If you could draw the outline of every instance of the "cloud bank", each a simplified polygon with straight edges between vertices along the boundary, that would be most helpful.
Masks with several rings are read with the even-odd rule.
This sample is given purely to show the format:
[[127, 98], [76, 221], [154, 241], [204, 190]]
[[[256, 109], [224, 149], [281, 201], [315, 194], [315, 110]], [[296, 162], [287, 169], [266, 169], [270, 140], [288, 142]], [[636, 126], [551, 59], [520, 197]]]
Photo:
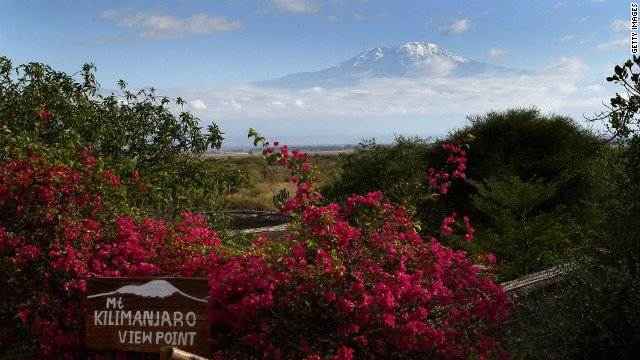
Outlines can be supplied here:
[[356, 86], [332, 89], [317, 87], [300, 90], [266, 89], [246, 84], [174, 90], [188, 102], [187, 108], [205, 123], [216, 122], [227, 135], [226, 146], [247, 143], [246, 131], [251, 127], [268, 136], [298, 144], [307, 142], [317, 144], [342, 143], [356, 143], [363, 139], [374, 137], [383, 141], [393, 141], [393, 134], [428, 136], [442, 136], [454, 128], [466, 125], [466, 116], [517, 107], [538, 106], [542, 111], [572, 116], [576, 121], [583, 121], [583, 114], [589, 116], [600, 110], [608, 91], [599, 85], [601, 79], [589, 80], [583, 75], [588, 67], [578, 58], [562, 58], [552, 62], [544, 68], [531, 74], [504, 76], [489, 75], [457, 78], [432, 75], [416, 78], [376, 78], [363, 80]]

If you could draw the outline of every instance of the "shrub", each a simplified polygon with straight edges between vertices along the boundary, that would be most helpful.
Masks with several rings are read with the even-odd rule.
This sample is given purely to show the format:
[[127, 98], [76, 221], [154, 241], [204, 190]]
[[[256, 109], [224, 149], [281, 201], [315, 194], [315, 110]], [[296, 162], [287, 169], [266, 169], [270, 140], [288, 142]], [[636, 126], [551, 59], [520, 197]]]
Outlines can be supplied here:
[[612, 171], [598, 180], [607, 185], [596, 205], [602, 208], [602, 221], [598, 223], [599, 236], [587, 247], [580, 249], [581, 256], [577, 256], [573, 271], [569, 274], [567, 288], [554, 320], [558, 325], [555, 333], [567, 343], [568, 354], [576, 358], [625, 359], [637, 358], [638, 345], [640, 341], [640, 316], [637, 309], [640, 304], [640, 247], [637, 215], [640, 210], [640, 145], [638, 107], [640, 76], [637, 69], [640, 64], [640, 58], [634, 56], [633, 60], [629, 60], [621, 66], [615, 67], [613, 76], [607, 78], [608, 82], [618, 83], [623, 87], [624, 93], [611, 98], [609, 109], [592, 119], [605, 121], [610, 132], [608, 139], [622, 146], [616, 147], [616, 155], [605, 165]]
[[[567, 248], [580, 246], [583, 240], [595, 236], [593, 224], [601, 220], [596, 207], [584, 205], [598, 197], [598, 192], [607, 191], [592, 179], [602, 175], [601, 156], [606, 151], [595, 134], [582, 128], [570, 118], [552, 114], [544, 115], [536, 108], [518, 108], [468, 117], [470, 124], [452, 132], [444, 139], [431, 141], [417, 137], [409, 138], [398, 136], [392, 145], [386, 146], [371, 141], [361, 143], [353, 153], [345, 156], [342, 165], [343, 170], [339, 179], [322, 190], [334, 202], [341, 197], [378, 189], [383, 190], [388, 201], [402, 204], [415, 211], [415, 217], [422, 228], [422, 236], [433, 236], [429, 229], [437, 229], [436, 220], [454, 211], [466, 214], [474, 221], [480, 236], [489, 238], [475, 243], [453, 242], [459, 249], [481, 253], [489, 252], [497, 255], [499, 261], [524, 263], [524, 259], [503, 258], [505, 247], [514, 239], [506, 237], [505, 228], [489, 213], [475, 206], [471, 199], [479, 195], [478, 187], [462, 179], [453, 182], [456, 191], [434, 203], [420, 194], [428, 179], [424, 175], [429, 167], [440, 168], [446, 166], [448, 160], [441, 145], [472, 136], [474, 140], [465, 155], [470, 165], [465, 171], [466, 177], [480, 186], [491, 188], [489, 182], [504, 182], [516, 176], [524, 184], [536, 181], [556, 185], [557, 191], [542, 203], [537, 205], [534, 214], [549, 218], [563, 213], [564, 223], [557, 221], [550, 228], [547, 222], [541, 222], [540, 233], [551, 234], [560, 238], [563, 246], [557, 246], [549, 241], [544, 241], [545, 247], [539, 249], [540, 254], [547, 254], [541, 264], [549, 264], [550, 258], [567, 259]], [[525, 275], [524, 267], [516, 267], [509, 278]]]
[[[496, 350], [496, 338], [484, 335], [488, 325], [506, 317], [506, 294], [485, 275], [493, 256], [469, 257], [463, 252], [446, 249], [436, 239], [422, 240], [406, 209], [382, 203], [380, 192], [351, 198], [343, 210], [337, 204], [319, 205], [321, 195], [312, 185], [312, 170], [305, 155], [294, 150], [291, 157], [284, 146], [270, 157], [293, 170], [292, 182], [298, 186], [295, 198], [287, 202], [284, 210], [295, 219], [287, 242], [271, 244], [261, 236], [248, 248], [222, 248], [215, 232], [207, 229], [203, 217], [184, 212], [180, 221], [167, 223], [138, 216], [125, 200], [129, 196], [146, 196], [143, 178], [118, 179], [100, 159], [94, 157], [87, 147], [66, 162], [49, 157], [47, 146], [33, 146], [3, 165], [0, 186], [0, 265], [7, 276], [0, 281], [6, 300], [0, 308], [4, 328], [0, 334], [0, 351], [3, 355], [35, 349], [43, 359], [99, 357], [84, 350], [83, 299], [87, 278], [95, 276], [208, 276], [212, 287], [209, 305], [216, 357], [229, 358], [332, 357], [337, 360], [355, 357], [457, 358], [505, 356]], [[447, 192], [452, 173], [432, 172], [431, 198]], [[443, 221], [440, 231], [447, 236], [455, 236], [452, 226], [458, 221], [466, 227], [465, 240], [474, 237], [468, 222], [454, 214]], [[458, 146], [448, 146], [457, 167], [465, 161]]]
[[[166, 219], [179, 217], [182, 209], [205, 212], [218, 209], [218, 193], [223, 189], [217, 186], [226, 184], [227, 173], [212, 170], [200, 157], [209, 146], [219, 148], [223, 139], [217, 124], [209, 125], [206, 135], [198, 125], [199, 120], [187, 111], [174, 116], [169, 107], [172, 102], [169, 98], [156, 96], [153, 88], [132, 92], [126, 89], [126, 83], [121, 80], [118, 85], [123, 94], [103, 95], [95, 77], [95, 67], [91, 64], [85, 64], [80, 72], [72, 75], [57, 71], [46, 65], [38, 63], [30, 63], [14, 68], [10, 60], [0, 56], [0, 122], [15, 135], [28, 133], [31, 142], [46, 144], [55, 155], [55, 150], [78, 142], [91, 144], [94, 153], [110, 166], [117, 176], [124, 178], [132, 177], [134, 169], [144, 177], [149, 187], [149, 196], [133, 205], [144, 208], [149, 214]], [[5, 163], [11, 159], [0, 151], [0, 162]], [[185, 102], [179, 98], [174, 102], [181, 107]], [[0, 148], [5, 148], [10, 144], [0, 143]]]
[[[546, 203], [553, 200], [563, 180], [549, 182], [538, 179], [522, 182], [519, 177], [512, 176], [504, 179], [488, 178], [483, 184], [470, 180], [471, 185], [477, 188], [478, 195], [471, 195], [472, 204], [490, 220], [491, 227], [483, 227], [477, 233], [484, 243], [484, 248], [494, 249], [500, 268], [499, 278], [504, 281], [545, 269], [554, 264], [563, 253], [567, 259], [572, 243], [567, 234], [572, 233], [567, 222], [566, 208], [561, 204], [549, 209]], [[465, 246], [458, 242], [458, 247]]]
[[[138, 176], [127, 180], [120, 180], [101, 160], [94, 157], [90, 149], [80, 147], [80, 154], [66, 162], [50, 158], [49, 147], [35, 145], [2, 165], [0, 185], [0, 271], [5, 275], [0, 280], [0, 285], [4, 299], [0, 305], [0, 317], [3, 323], [0, 332], [0, 355], [37, 350], [41, 359], [84, 358], [84, 298], [87, 278], [97, 276], [205, 276], [215, 258], [214, 253], [220, 243], [215, 232], [205, 229], [206, 222], [198, 215], [183, 213], [181, 220], [171, 223], [139, 217], [127, 204], [127, 197], [145, 197], [146, 185]], [[15, 137], [17, 144], [23, 141], [22, 137]], [[2, 128], [3, 136], [9, 131]]]
[[[550, 209], [562, 203], [571, 212], [582, 206], [581, 200], [594, 190], [587, 175], [598, 162], [603, 148], [598, 137], [593, 132], [581, 127], [571, 118], [553, 114], [543, 115], [536, 107], [511, 109], [500, 112], [490, 112], [484, 115], [477, 115], [468, 117], [470, 124], [452, 133], [446, 140], [454, 139], [469, 133], [474, 135], [473, 147], [469, 151], [467, 157], [472, 165], [467, 172], [468, 178], [480, 182], [490, 178], [503, 179], [515, 175], [525, 182], [536, 179], [542, 179], [552, 182], [567, 179], [560, 183], [555, 197], [545, 205]], [[459, 191], [444, 201], [450, 206], [457, 207], [460, 211], [469, 209], [469, 214], [479, 215], [473, 208], [469, 208], [468, 195], [476, 193], [475, 188], [468, 184], [461, 184]]]
[[[209, 308], [216, 358], [303, 358], [307, 359], [396, 358], [459, 358], [504, 356], [496, 348], [496, 339], [483, 335], [489, 323], [497, 322], [506, 316], [506, 294], [482, 272], [493, 260], [492, 256], [469, 257], [463, 252], [446, 249], [435, 239], [425, 240], [420, 237], [409, 213], [404, 208], [383, 204], [381, 192], [348, 198], [344, 209], [334, 203], [321, 205], [321, 194], [313, 185], [313, 176], [305, 155], [294, 150], [290, 155], [286, 145], [276, 152], [270, 147], [264, 152], [270, 159], [292, 169], [292, 182], [298, 186], [294, 199], [288, 201], [283, 209], [294, 221], [287, 242], [272, 243], [260, 236], [246, 251], [230, 255], [209, 278], [211, 286]], [[452, 173], [431, 171], [431, 197], [446, 193]], [[444, 221], [440, 228], [443, 234], [453, 236], [452, 224], [458, 220], [455, 213]], [[449, 146], [456, 167], [464, 161], [458, 146]], [[472, 238], [473, 231], [465, 220], [467, 241]]]

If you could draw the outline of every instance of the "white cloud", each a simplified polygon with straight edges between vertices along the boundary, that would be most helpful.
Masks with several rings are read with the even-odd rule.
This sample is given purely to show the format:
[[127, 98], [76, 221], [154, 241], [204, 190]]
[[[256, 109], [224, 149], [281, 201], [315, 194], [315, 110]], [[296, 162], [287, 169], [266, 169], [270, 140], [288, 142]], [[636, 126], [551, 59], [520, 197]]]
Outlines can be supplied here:
[[470, 20], [466, 18], [465, 19], [457, 20], [453, 22], [454, 23], [449, 26], [443, 27], [440, 29], [443, 34], [448, 35], [453, 34], [457, 34], [465, 31], [471, 28], [472, 24]]
[[116, 27], [119, 28], [129, 28], [134, 27], [138, 22], [152, 14], [151, 13], [150, 11], [136, 11], [135, 13], [125, 16], [120, 20], [116, 23]]
[[286, 107], [284, 103], [280, 101], [273, 101], [271, 104], [273, 108], [282, 109], [284, 109]]
[[440, 76], [446, 76], [456, 67], [456, 63], [452, 59], [443, 57], [431, 57], [419, 62], [416, 62], [411, 66], [410, 73], [413, 76], [427, 76], [431, 75]]
[[[290, 136], [295, 139], [306, 136], [313, 136], [313, 141], [327, 143], [325, 139], [343, 135], [355, 143], [363, 138], [388, 136], [391, 140], [394, 133], [425, 136], [444, 135], [448, 131], [465, 123], [465, 116], [517, 107], [537, 106], [544, 112], [554, 112], [564, 115], [571, 114], [577, 122], [583, 119], [582, 114], [588, 115], [598, 111], [607, 95], [602, 87], [595, 85], [600, 79], [587, 79], [586, 75], [588, 68], [583, 61], [577, 58], [558, 58], [539, 71], [523, 75], [495, 76], [488, 75], [457, 78], [435, 75], [412, 78], [379, 78], [364, 80], [358, 87], [332, 88], [314, 88], [296, 91], [280, 89], [264, 89], [249, 85], [231, 85], [213, 88], [178, 90], [184, 99], [200, 99], [208, 105], [206, 112], [194, 114], [204, 121], [215, 121], [230, 138], [234, 133], [244, 135], [249, 127], [253, 127], [265, 135], [272, 134], [280, 139]], [[231, 99], [242, 101], [242, 106], [234, 106]]]
[[[163, 15], [155, 14], [145, 18], [142, 22], [137, 24], [137, 27], [143, 29], [151, 31], [174, 31], [178, 30], [182, 26], [183, 21], [177, 18], [167, 15]], [[137, 22], [133, 22], [124, 27], [136, 26], [136, 25]]]
[[543, 74], [556, 74], [561, 75], [582, 74], [589, 68], [583, 61], [577, 58], [562, 57], [556, 60], [552, 60], [549, 65], [538, 71]]
[[332, 15], [328, 15], [327, 18], [328, 21], [338, 21], [341, 19], [336, 15], [330, 14]]
[[564, 42], [566, 41], [573, 40], [575, 38], [574, 35], [567, 35], [559, 39], [560, 42]]
[[272, 2], [275, 7], [276, 8], [281, 11], [296, 13], [316, 13], [319, 9], [319, 5], [317, 5], [315, 1], [311, 0], [273, 0]]
[[496, 48], [491, 48], [488, 53], [487, 56], [487, 58], [492, 59], [494, 59], [506, 54], [508, 51], [504, 49]]
[[231, 109], [237, 111], [242, 110], [243, 108], [242, 104], [241, 104], [234, 99], [230, 100], [227, 100], [223, 98], [217, 98], [218, 102], [221, 106], [221, 108]]
[[[120, 18], [115, 24], [116, 27], [122, 29], [134, 29], [138, 31], [138, 39], [129, 39], [129, 41], [136, 41], [163, 40], [188, 37], [197, 35], [212, 34], [234, 31], [244, 28], [244, 25], [238, 21], [232, 21], [223, 16], [214, 16], [202, 13], [183, 18], [176, 17], [168, 14], [156, 12], [144, 11], [137, 11], [133, 9], [126, 9], [124, 10], [107, 10], [97, 17], [96, 20], [107, 20]], [[125, 39], [119, 35], [106, 39], [100, 39], [90, 42], [96, 44], [115, 42]]]
[[359, 21], [366, 20], [366, 16], [365, 16], [361, 14], [355, 14], [351, 17], [355, 20]]
[[119, 17], [121, 13], [120, 11], [113, 9], [110, 9], [103, 11], [99, 16], [94, 19], [94, 21], [97, 21]]
[[207, 108], [206, 104], [201, 100], [199, 99], [197, 99], [190, 102], [194, 109], [199, 110], [206, 110]]
[[211, 34], [238, 30], [244, 27], [241, 22], [235, 21], [229, 21], [226, 17], [220, 16], [212, 16], [203, 13], [191, 16], [185, 19], [181, 19], [166, 15], [151, 15], [135, 26], [146, 31], [139, 33], [143, 37], [148, 37], [162, 39], [181, 38], [194, 35]]
[[600, 44], [596, 47], [595, 51], [598, 52], [608, 51], [611, 50], [626, 46], [630, 43], [630, 38], [623, 38], [617, 39], [609, 42]]
[[614, 31], [630, 31], [631, 29], [631, 22], [620, 19], [615, 19], [610, 26]]

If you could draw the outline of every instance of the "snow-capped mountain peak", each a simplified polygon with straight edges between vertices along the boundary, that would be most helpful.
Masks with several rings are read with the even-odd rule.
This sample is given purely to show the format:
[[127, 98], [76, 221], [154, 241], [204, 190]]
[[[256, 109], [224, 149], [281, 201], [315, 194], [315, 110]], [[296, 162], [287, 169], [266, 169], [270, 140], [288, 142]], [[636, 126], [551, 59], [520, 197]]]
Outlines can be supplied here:
[[408, 42], [400, 46], [391, 48], [386, 48], [380, 47], [368, 49], [359, 55], [341, 64], [340, 66], [362, 67], [374, 63], [383, 61], [388, 62], [392, 61], [403, 65], [407, 65], [426, 60], [431, 57], [442, 57], [447, 58], [457, 63], [468, 63], [470, 60], [456, 55], [445, 50], [434, 44], [425, 42]]
[[470, 60], [456, 55], [440, 48], [440, 47], [432, 43], [418, 42], [408, 42], [396, 48], [396, 53], [402, 54], [406, 57], [412, 60], [417, 61], [423, 60], [427, 57], [432, 56], [445, 56], [457, 62], [464, 63], [468, 63]]
[[445, 50], [434, 44], [426, 42], [408, 42], [399, 46], [390, 48], [382, 47], [371, 48], [348, 60], [344, 61], [337, 65], [320, 71], [294, 74], [275, 79], [255, 82], [256, 86], [268, 88], [299, 89], [310, 89], [315, 87], [328, 88], [336, 88], [356, 86], [363, 81], [378, 78], [408, 78], [412, 79], [434, 77], [457, 77], [474, 76], [485, 73], [500, 74], [522, 72], [519, 70], [500, 67], [464, 58]]

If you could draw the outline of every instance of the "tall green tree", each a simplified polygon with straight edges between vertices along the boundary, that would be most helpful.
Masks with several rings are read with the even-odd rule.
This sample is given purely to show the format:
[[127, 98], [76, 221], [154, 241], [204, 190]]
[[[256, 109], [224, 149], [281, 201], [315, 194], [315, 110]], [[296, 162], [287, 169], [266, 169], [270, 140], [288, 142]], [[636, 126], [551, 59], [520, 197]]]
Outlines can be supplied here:
[[[457, 246], [480, 253], [490, 252], [500, 254], [505, 241], [513, 240], [490, 213], [472, 203], [471, 198], [480, 196], [479, 188], [461, 179], [455, 179], [451, 186], [456, 190], [436, 203], [417, 196], [420, 192], [411, 191], [427, 181], [427, 172], [430, 167], [441, 168], [446, 165], [447, 157], [442, 155], [442, 144], [466, 139], [472, 133], [473, 140], [466, 152], [466, 178], [487, 187], [490, 182], [519, 178], [520, 184], [513, 184], [516, 190], [540, 181], [546, 184], [555, 184], [555, 191], [537, 205], [531, 216], [555, 216], [554, 225], [544, 231], [553, 231], [563, 246], [557, 246], [546, 240], [540, 242], [549, 246], [546, 251], [565, 251], [567, 240], [575, 245], [595, 236], [593, 223], [602, 220], [601, 211], [593, 201], [606, 185], [598, 180], [605, 171], [601, 165], [602, 157], [607, 151], [599, 136], [568, 117], [552, 114], [544, 114], [536, 107], [491, 112], [481, 115], [468, 116], [468, 125], [453, 131], [443, 139], [433, 140], [398, 136], [392, 145], [384, 145], [371, 141], [362, 143], [354, 152], [343, 157], [341, 176], [322, 192], [330, 198], [356, 193], [361, 194], [377, 188], [382, 189], [390, 201], [410, 206], [425, 229], [434, 228], [432, 222], [455, 211], [468, 216], [472, 224], [480, 230], [479, 241], [469, 244], [462, 243]], [[492, 240], [482, 241], [482, 233], [491, 234]], [[515, 267], [519, 271], [511, 276], [524, 275], [524, 267]], [[560, 226], [559, 211], [562, 207], [564, 223]], [[514, 258], [510, 255], [509, 261], [513, 264]]]
[[[550, 208], [562, 203], [571, 211], [581, 206], [581, 201], [592, 189], [587, 174], [597, 168], [603, 147], [599, 145], [600, 138], [592, 131], [582, 127], [575, 121], [569, 117], [553, 114], [543, 114], [538, 108], [530, 107], [488, 112], [483, 115], [469, 116], [467, 125], [451, 133], [446, 139], [453, 139], [469, 133], [473, 134], [475, 138], [467, 156], [468, 160], [467, 177], [479, 182], [492, 177], [502, 178], [516, 176], [525, 182], [537, 178], [552, 180], [562, 175], [570, 178], [559, 187], [555, 197], [546, 205]], [[464, 190], [454, 198], [449, 196], [451, 206], [466, 204], [470, 215], [478, 215], [464, 198], [476, 193], [477, 189], [469, 184], [462, 184]]]
[[[53, 69], [46, 64], [30, 63], [15, 67], [7, 57], [0, 57], [0, 123], [14, 134], [28, 134], [28, 138], [52, 149], [61, 148], [78, 141], [89, 144], [94, 153], [117, 170], [119, 176], [124, 178], [136, 176], [134, 169], [147, 180], [151, 196], [137, 201], [138, 205], [165, 219], [172, 218], [182, 210], [197, 211], [209, 211], [218, 208], [218, 184], [225, 181], [200, 157], [209, 147], [220, 148], [223, 139], [221, 131], [216, 124], [209, 125], [206, 133], [199, 125], [199, 119], [188, 112], [173, 113], [172, 106], [181, 106], [186, 103], [180, 98], [174, 100], [156, 95], [154, 88], [129, 92], [124, 81], [119, 82], [120, 93], [105, 94], [96, 80], [94, 64], [85, 64], [79, 72], [71, 75]], [[0, 152], [1, 161], [7, 161]], [[5, 148], [11, 144], [2, 144]]]
[[500, 276], [502, 280], [509, 280], [541, 270], [552, 265], [560, 254], [566, 254], [571, 242], [567, 235], [570, 231], [565, 208], [562, 204], [545, 211], [541, 211], [549, 201], [553, 200], [557, 193], [557, 189], [566, 179], [547, 181], [543, 179], [534, 179], [524, 182], [517, 175], [500, 179], [492, 177], [480, 183], [471, 180], [470, 183], [478, 190], [478, 194], [472, 195], [471, 199], [474, 206], [490, 219], [489, 226], [478, 227], [476, 235], [486, 247], [490, 247], [499, 261], [502, 269]]

